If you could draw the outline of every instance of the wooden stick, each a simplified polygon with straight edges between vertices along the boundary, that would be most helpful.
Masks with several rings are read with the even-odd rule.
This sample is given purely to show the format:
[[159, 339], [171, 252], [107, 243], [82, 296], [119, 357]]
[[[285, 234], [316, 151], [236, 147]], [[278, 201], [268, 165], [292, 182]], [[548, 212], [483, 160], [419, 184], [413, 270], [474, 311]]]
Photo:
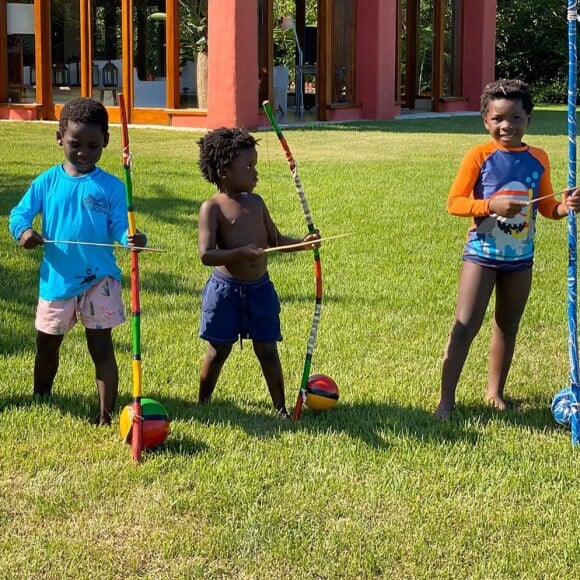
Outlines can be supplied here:
[[133, 247], [125, 246], [117, 244], [95, 243], [91, 242], [71, 241], [59, 240], [46, 240], [45, 238], [44, 243], [48, 243], [55, 244], [59, 243], [64, 244], [83, 245], [92, 246], [109, 247], [123, 249], [131, 251], [135, 250], [155, 252], [160, 252], [164, 253], [166, 250], [161, 249], [146, 247]]
[[353, 235], [351, 233], [338, 234], [340, 235], [330, 236], [325, 238], [321, 238], [303, 242], [282, 246], [270, 247], [263, 250], [264, 253], [268, 253], [278, 251], [283, 251], [289, 249], [311, 246], [318, 243], [336, 239], [341, 238], [347, 237]]
[[527, 205], [531, 205], [544, 199], [546, 199], [560, 195], [576, 189], [576, 187], [570, 187], [558, 192], [557, 192], [531, 200], [527, 202]]

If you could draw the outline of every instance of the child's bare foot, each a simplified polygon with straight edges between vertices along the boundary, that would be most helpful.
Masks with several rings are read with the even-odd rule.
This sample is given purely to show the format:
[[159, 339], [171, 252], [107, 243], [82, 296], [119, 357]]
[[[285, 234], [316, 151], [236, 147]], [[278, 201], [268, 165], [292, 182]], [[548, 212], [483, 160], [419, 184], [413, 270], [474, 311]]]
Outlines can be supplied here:
[[496, 395], [486, 394], [486, 399], [489, 405], [498, 410], [503, 411], [507, 410], [508, 406], [506, 402], [500, 395]]
[[276, 410], [276, 415], [281, 418], [286, 419], [291, 419], [292, 417], [285, 407], [281, 407], [277, 409]]
[[452, 402], [451, 404], [441, 401], [438, 406], [434, 413], [435, 417], [443, 421], [448, 421], [450, 418], [455, 405]]
[[112, 413], [108, 412], [109, 411], [105, 411], [101, 414], [100, 414], [97, 420], [97, 424], [100, 426], [111, 426], [112, 424]]

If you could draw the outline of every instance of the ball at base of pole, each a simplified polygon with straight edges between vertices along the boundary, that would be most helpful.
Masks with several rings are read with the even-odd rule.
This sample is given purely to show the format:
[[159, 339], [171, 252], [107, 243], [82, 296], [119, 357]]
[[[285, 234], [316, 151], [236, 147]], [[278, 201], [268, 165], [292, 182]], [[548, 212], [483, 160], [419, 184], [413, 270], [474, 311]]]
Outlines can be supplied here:
[[[154, 449], [163, 443], [169, 434], [170, 430], [170, 421], [166, 410], [163, 405], [154, 399], [146, 398], [142, 398], [141, 403], [142, 409], [141, 413], [142, 419], [142, 445], [144, 449]], [[124, 407], [120, 415], [119, 429], [123, 440], [129, 444], [131, 444], [134, 414], [132, 404], [129, 404]]]
[[334, 380], [328, 376], [323, 374], [316, 374], [309, 377], [306, 390], [306, 395], [305, 404], [311, 409], [317, 411], [324, 411], [332, 408], [337, 404], [339, 397], [339, 392], [338, 387]]
[[570, 386], [562, 389], [554, 396], [551, 407], [552, 414], [556, 422], [563, 426], [570, 427], [571, 423], [572, 409], [572, 390]]
[[552, 400], [552, 414], [556, 422], [565, 427], [570, 427], [572, 420], [572, 387], [566, 387], [558, 391]]

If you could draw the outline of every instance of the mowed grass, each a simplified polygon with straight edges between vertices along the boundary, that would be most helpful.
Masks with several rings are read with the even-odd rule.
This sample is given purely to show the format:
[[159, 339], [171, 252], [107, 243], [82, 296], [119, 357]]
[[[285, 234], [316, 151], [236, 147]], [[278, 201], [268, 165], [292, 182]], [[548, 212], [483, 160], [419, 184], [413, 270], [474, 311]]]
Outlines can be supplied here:
[[[457, 412], [450, 423], [440, 423], [431, 416], [438, 399], [441, 359], [454, 311], [462, 248], [469, 220], [449, 216], [444, 209], [447, 192], [463, 153], [486, 137], [479, 117], [455, 117], [450, 119], [397, 121], [287, 130], [316, 225], [324, 236], [352, 232], [352, 237], [327, 243], [321, 250], [324, 279], [324, 307], [311, 371], [333, 376], [342, 395], [336, 408], [320, 415], [306, 409], [300, 422], [284, 422], [273, 415], [267, 390], [249, 342], [232, 350], [210, 406], [195, 406], [200, 363], [206, 346], [197, 336], [201, 289], [210, 271], [196, 257], [197, 217], [200, 204], [214, 191], [199, 175], [195, 133], [131, 128], [137, 225], [149, 235], [149, 245], [167, 249], [167, 254], [140, 254], [144, 393], [164, 403], [172, 419], [172, 432], [165, 445], [134, 466], [117, 430], [92, 426], [97, 404], [92, 365], [79, 327], [65, 338], [53, 399], [44, 405], [32, 402], [33, 324], [41, 250], [23, 251], [8, 237], [8, 215], [35, 175], [63, 158], [54, 140], [55, 124], [0, 123], [0, 577], [44, 578], [536, 578], [579, 577], [580, 569], [578, 450], [571, 447], [569, 432], [554, 423], [549, 409], [552, 396], [568, 383], [566, 295], [567, 224], [538, 218], [535, 278], [506, 391], [515, 406], [502, 415], [483, 404], [491, 323], [489, 316], [474, 344], [459, 387]], [[281, 297], [284, 341], [280, 345], [289, 405], [295, 402], [315, 300], [311, 252], [270, 256], [270, 274]], [[306, 227], [285, 159], [273, 132], [259, 132], [259, 188], [280, 230], [291, 235], [305, 235]], [[527, 141], [550, 152], [555, 189], [566, 187], [566, 119], [564, 110], [537, 110]], [[120, 373], [120, 408], [131, 399], [131, 324], [114, 330]], [[119, 128], [114, 126], [101, 166], [122, 176]], [[120, 250], [117, 255], [125, 273], [125, 302], [129, 305], [129, 256]]]

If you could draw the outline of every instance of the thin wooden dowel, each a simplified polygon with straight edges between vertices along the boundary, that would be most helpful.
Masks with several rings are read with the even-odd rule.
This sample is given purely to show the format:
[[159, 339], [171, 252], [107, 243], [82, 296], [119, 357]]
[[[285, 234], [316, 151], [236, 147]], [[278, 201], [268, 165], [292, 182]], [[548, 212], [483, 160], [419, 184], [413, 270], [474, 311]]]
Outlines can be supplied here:
[[283, 251], [289, 249], [312, 246], [319, 243], [341, 238], [347, 237], [352, 235], [352, 233], [346, 233], [337, 235], [326, 237], [298, 243], [294, 244], [281, 246], [271, 247], [264, 249], [264, 253], [267, 253], [279, 251]]
[[576, 189], [577, 188], [567, 188], [563, 190], [558, 192], [557, 192], [531, 200], [527, 202], [527, 205], [531, 205], [540, 201], [544, 199], [546, 199], [560, 195]]
[[142, 251], [159, 252], [163, 253], [167, 250], [147, 247], [133, 247], [125, 246], [118, 244], [112, 244], [89, 242], [74, 241], [56, 240], [46, 240], [45, 238], [44, 243], [58, 244], [85, 245], [90, 246], [111, 247], [117, 249], [122, 249], [131, 251], [136, 250]]

